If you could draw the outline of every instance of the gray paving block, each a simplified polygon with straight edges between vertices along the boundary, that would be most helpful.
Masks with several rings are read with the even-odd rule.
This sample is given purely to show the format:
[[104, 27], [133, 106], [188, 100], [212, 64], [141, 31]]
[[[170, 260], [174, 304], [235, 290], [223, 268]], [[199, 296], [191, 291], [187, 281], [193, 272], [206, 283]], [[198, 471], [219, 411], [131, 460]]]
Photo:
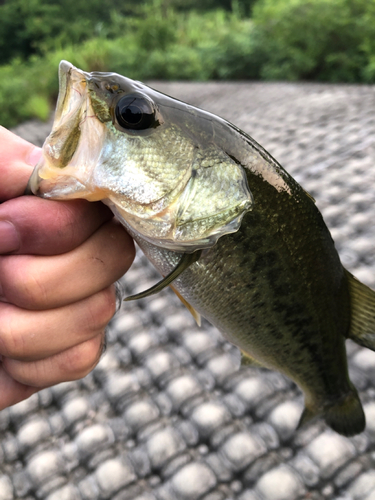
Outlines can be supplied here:
[[205, 352], [213, 349], [217, 344], [217, 340], [207, 333], [203, 331], [187, 331], [183, 338], [184, 345], [189, 352], [194, 356], [200, 355]]
[[236, 359], [232, 355], [228, 353], [224, 353], [209, 360], [206, 367], [212, 374], [219, 384], [221, 384], [231, 375], [236, 372], [238, 368]]
[[51, 450], [41, 451], [30, 459], [27, 465], [26, 471], [32, 482], [35, 488], [39, 488], [46, 482], [52, 478], [62, 475], [64, 475], [65, 471], [63, 458], [59, 451], [50, 449]]
[[166, 465], [166, 463], [178, 454], [185, 450], [186, 445], [180, 434], [176, 430], [171, 427], [167, 427], [157, 431], [150, 436], [149, 437], [146, 443], [146, 448], [151, 464], [154, 469], [159, 469]]
[[0, 475], [0, 500], [13, 500], [14, 496], [13, 497], [13, 492], [14, 492], [11, 480], [9, 476], [5, 475]]
[[139, 357], [143, 356], [153, 347], [158, 344], [156, 337], [149, 332], [141, 332], [131, 337], [129, 341], [129, 347], [131, 351], [134, 356]]
[[290, 463], [298, 473], [301, 478], [306, 486], [311, 487], [315, 487], [319, 484], [320, 480], [320, 470], [318, 466], [303, 452], [299, 452], [291, 461]]
[[217, 429], [231, 420], [230, 412], [227, 409], [220, 401], [209, 401], [202, 403], [195, 408], [191, 414], [192, 421], [197, 428], [202, 437], [206, 438], [212, 434]]
[[171, 487], [177, 498], [182, 500], [195, 499], [197, 500], [215, 486], [217, 482], [216, 478], [211, 469], [204, 464], [196, 462], [193, 462], [183, 467], [175, 474], [171, 480]]
[[115, 493], [125, 486], [134, 481], [137, 477], [130, 464], [120, 459], [110, 459], [100, 465], [95, 472], [95, 477], [100, 490], [101, 498], [112, 498]]
[[327, 431], [316, 438], [307, 446], [306, 451], [308, 455], [319, 467], [321, 477], [326, 478], [331, 476], [342, 466], [352, 459], [356, 454], [355, 448], [349, 440], [331, 431]]
[[98, 484], [93, 475], [86, 475], [82, 480], [78, 482], [78, 489], [81, 496], [83, 500], [95, 500], [100, 498], [100, 492]]
[[261, 477], [256, 486], [256, 492], [263, 500], [296, 500], [304, 494], [305, 489], [299, 475], [289, 467], [285, 465], [280, 465], [280, 466], [269, 471]]
[[172, 379], [166, 386], [166, 393], [170, 399], [175, 409], [180, 408], [182, 404], [195, 397], [202, 393], [202, 387], [195, 377], [190, 374], [183, 374]]
[[155, 403], [150, 399], [138, 399], [129, 404], [123, 415], [126, 423], [131, 429], [135, 432], [154, 421], [159, 417], [160, 413], [159, 409]]
[[157, 379], [164, 376], [168, 375], [170, 371], [177, 369], [180, 365], [180, 364], [176, 357], [170, 352], [160, 349], [148, 355], [145, 361], [145, 365], [149, 371], [152, 378]]
[[46, 497], [46, 500], [82, 500], [82, 498], [77, 487], [72, 485], [67, 485], [63, 487], [56, 490], [52, 493]]
[[106, 447], [114, 442], [114, 436], [110, 428], [106, 423], [105, 425], [97, 423], [87, 427], [82, 430], [77, 436], [75, 440], [80, 456], [85, 457], [89, 456], [96, 451]]
[[81, 420], [87, 418], [92, 410], [90, 406], [89, 402], [86, 398], [82, 396], [78, 396], [73, 398], [66, 401], [62, 408], [62, 415], [67, 425], [72, 425]]
[[220, 448], [220, 451], [228, 463], [228, 466], [233, 470], [237, 472], [244, 469], [259, 457], [266, 453], [267, 448], [263, 440], [257, 436], [249, 432], [240, 432], [230, 436]]
[[34, 411], [38, 409], [38, 395], [34, 394], [29, 398], [16, 404], [9, 408], [9, 413], [10, 419], [14, 424], [18, 424], [28, 417]]
[[375, 494], [375, 470], [369, 470], [356, 479], [353, 483], [348, 489], [348, 494], [352, 496], [354, 500], [362, 500], [371, 495]]
[[118, 370], [109, 373], [105, 383], [106, 392], [110, 400], [112, 400], [115, 402], [118, 400], [132, 397], [140, 391], [140, 385], [134, 372], [130, 370], [125, 372]]
[[238, 498], [238, 500], [260, 500], [259, 497], [260, 496], [257, 496], [255, 492], [248, 490], [247, 490], [241, 494]]
[[272, 410], [267, 419], [273, 427], [278, 433], [282, 440], [286, 440], [290, 438], [294, 433], [302, 413], [303, 409], [302, 405], [296, 401], [286, 401], [281, 403]]
[[28, 451], [32, 448], [37, 446], [40, 442], [46, 439], [51, 436], [51, 429], [47, 419], [41, 417], [37, 417], [26, 422], [19, 428], [17, 435], [17, 439], [20, 447], [22, 451]]
[[264, 380], [259, 376], [255, 376], [246, 378], [239, 382], [237, 386], [234, 388], [234, 392], [243, 400], [246, 405], [248, 409], [253, 409], [257, 405], [263, 400], [270, 396], [274, 392], [272, 387]]

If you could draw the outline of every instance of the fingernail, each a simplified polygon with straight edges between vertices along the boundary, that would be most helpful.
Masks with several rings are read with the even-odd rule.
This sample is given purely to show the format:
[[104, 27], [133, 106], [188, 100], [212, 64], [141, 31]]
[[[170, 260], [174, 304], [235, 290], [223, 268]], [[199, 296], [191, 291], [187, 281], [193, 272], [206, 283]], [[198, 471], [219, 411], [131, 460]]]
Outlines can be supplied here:
[[0, 221], [0, 254], [4, 254], [8, 253], [13, 252], [19, 249], [20, 244], [20, 240], [19, 235], [14, 225], [7, 221]]
[[113, 285], [115, 285], [116, 301], [116, 313], [119, 311], [122, 305], [124, 292], [122, 287], [119, 281], [118, 281]]
[[27, 161], [28, 164], [34, 167], [39, 161], [42, 155], [42, 149], [37, 147], [34, 147], [34, 148], [29, 155]]

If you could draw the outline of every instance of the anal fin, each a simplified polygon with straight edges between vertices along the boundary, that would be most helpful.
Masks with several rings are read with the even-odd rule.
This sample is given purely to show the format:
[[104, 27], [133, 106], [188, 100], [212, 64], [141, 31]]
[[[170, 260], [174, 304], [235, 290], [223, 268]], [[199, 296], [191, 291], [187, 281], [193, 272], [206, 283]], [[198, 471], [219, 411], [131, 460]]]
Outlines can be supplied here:
[[357, 392], [353, 384], [348, 392], [344, 396], [333, 402], [329, 402], [321, 407], [311, 408], [306, 406], [301, 416], [297, 429], [299, 429], [309, 422], [320, 416], [325, 420], [326, 424], [336, 432], [347, 437], [351, 437], [364, 431], [366, 422], [364, 411]]
[[264, 366], [258, 361], [246, 352], [242, 350], [240, 350], [241, 354], [241, 366], [250, 367], [264, 368]]
[[360, 345], [364, 346], [372, 350], [375, 350], [375, 292], [355, 278], [352, 274], [346, 271], [349, 287], [351, 303], [351, 322], [348, 337]]
[[364, 431], [366, 423], [364, 411], [356, 390], [353, 386], [351, 391], [337, 403], [330, 406], [324, 413], [324, 418], [327, 424], [336, 432], [347, 437], [351, 437]]
[[299, 422], [297, 426], [297, 430], [301, 429], [301, 428], [309, 422], [318, 417], [318, 415], [313, 411], [306, 407], [305, 407], [300, 418]]

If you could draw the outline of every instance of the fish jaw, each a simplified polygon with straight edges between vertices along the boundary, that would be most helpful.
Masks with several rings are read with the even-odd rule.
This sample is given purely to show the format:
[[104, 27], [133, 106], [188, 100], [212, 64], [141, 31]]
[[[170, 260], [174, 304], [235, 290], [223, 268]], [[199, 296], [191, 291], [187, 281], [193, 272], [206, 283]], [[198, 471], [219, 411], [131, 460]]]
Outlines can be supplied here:
[[59, 68], [59, 93], [52, 131], [45, 141], [42, 152], [42, 157], [34, 169], [28, 184], [28, 190], [40, 197], [57, 200], [84, 198], [90, 201], [96, 201], [107, 197], [107, 193], [101, 189], [94, 187], [90, 181], [92, 171], [100, 156], [105, 136], [105, 126], [96, 118], [87, 88], [87, 79], [89, 74], [76, 68], [66, 61], [61, 61]]

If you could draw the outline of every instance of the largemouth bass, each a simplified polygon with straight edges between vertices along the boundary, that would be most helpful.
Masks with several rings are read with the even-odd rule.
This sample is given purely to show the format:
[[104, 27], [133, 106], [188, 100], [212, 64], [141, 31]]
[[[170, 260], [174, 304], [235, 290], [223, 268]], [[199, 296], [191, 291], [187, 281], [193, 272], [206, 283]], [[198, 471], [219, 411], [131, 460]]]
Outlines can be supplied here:
[[253, 139], [230, 123], [209, 113], [162, 94], [141, 83], [114, 73], [84, 72], [62, 60], [59, 72], [60, 89], [53, 128], [43, 147], [43, 156], [29, 180], [29, 190], [41, 197], [57, 200], [83, 198], [92, 201], [101, 200], [109, 206], [164, 278], [158, 285], [134, 298], [151, 294], [170, 284], [184, 302], [192, 311], [205, 317], [242, 351], [244, 359], [281, 372], [295, 381], [304, 392], [305, 406], [299, 425], [319, 416], [338, 433], [349, 436], [362, 432], [365, 427], [365, 416], [356, 390], [349, 378], [345, 345], [346, 337], [375, 350], [375, 292], [358, 281], [342, 266], [330, 234], [312, 197]]

